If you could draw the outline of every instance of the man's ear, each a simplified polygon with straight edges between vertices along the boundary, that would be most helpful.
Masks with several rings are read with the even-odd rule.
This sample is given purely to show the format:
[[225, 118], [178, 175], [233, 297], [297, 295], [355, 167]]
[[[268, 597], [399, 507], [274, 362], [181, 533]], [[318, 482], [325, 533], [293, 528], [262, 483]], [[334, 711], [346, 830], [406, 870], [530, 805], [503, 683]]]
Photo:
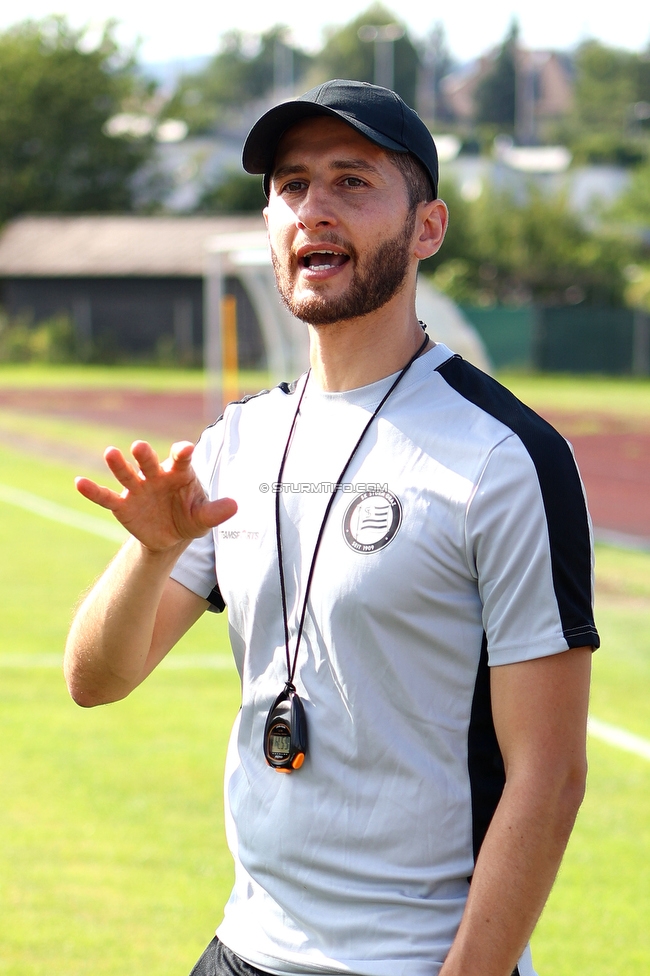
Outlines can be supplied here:
[[438, 251], [443, 242], [448, 222], [448, 210], [446, 205], [440, 198], [426, 203], [419, 204], [418, 207], [416, 223], [419, 233], [415, 243], [414, 254], [420, 261], [430, 257]]
[[269, 205], [265, 206], [262, 212], [262, 214], [264, 218], [267, 230], [268, 230], [268, 206]]

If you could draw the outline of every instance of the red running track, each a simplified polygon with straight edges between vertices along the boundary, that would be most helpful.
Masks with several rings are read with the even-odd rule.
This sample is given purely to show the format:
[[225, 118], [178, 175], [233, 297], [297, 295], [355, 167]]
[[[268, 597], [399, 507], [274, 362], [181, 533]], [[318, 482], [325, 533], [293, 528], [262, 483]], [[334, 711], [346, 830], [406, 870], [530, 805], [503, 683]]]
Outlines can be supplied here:
[[562, 414], [545, 412], [545, 416], [572, 443], [585, 486], [593, 524], [602, 529], [650, 538], [650, 422], [631, 421], [594, 414]]
[[[616, 418], [602, 414], [544, 412], [544, 416], [572, 442], [585, 485], [594, 525], [601, 529], [650, 538], [650, 422]], [[1, 389], [0, 406], [35, 414], [48, 414], [127, 428], [144, 436], [156, 434], [174, 440], [186, 439], [195, 440], [204, 426], [216, 418], [206, 415], [202, 393], [162, 393], [114, 389], [70, 390], [39, 389], [35, 390]]]

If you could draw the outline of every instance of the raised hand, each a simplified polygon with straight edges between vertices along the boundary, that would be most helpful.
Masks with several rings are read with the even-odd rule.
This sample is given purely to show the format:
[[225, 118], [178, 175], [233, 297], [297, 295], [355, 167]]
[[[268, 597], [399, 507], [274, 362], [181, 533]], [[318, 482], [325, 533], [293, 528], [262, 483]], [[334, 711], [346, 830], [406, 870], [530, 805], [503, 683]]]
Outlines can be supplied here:
[[121, 451], [114, 447], [107, 448], [104, 455], [107, 465], [124, 490], [120, 494], [83, 477], [75, 479], [76, 488], [87, 499], [111, 511], [127, 530], [147, 548], [155, 552], [162, 551], [206, 534], [210, 529], [231, 517], [237, 510], [236, 502], [229, 498], [209, 501], [190, 464], [194, 446], [189, 442], [179, 442], [172, 445], [169, 458], [161, 463], [154, 449], [146, 441], [136, 441], [130, 448], [137, 467], [125, 458]]

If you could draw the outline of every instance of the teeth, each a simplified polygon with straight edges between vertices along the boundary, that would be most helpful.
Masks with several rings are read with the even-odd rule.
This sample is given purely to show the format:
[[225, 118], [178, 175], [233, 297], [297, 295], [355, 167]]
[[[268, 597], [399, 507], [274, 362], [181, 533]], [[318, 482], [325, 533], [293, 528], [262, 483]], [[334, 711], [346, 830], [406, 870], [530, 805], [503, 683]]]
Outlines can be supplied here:
[[312, 270], [326, 270], [334, 266], [330, 263], [315, 264], [311, 259], [318, 255], [332, 255], [340, 253], [327, 249], [316, 249], [306, 253], [304, 257], [308, 267]]

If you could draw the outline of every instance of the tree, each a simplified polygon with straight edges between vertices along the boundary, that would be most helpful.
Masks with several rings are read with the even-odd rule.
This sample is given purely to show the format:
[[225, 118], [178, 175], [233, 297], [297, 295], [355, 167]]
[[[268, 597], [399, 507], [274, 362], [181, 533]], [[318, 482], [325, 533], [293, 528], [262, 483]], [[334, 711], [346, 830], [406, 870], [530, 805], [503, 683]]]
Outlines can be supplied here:
[[[434, 283], [458, 301], [481, 305], [534, 303], [552, 305], [587, 303], [615, 306], [622, 305], [626, 284], [623, 269], [632, 257], [632, 248], [622, 241], [603, 237], [587, 230], [561, 197], [551, 198], [532, 190], [524, 206], [517, 205], [509, 195], [491, 191], [459, 211], [465, 222], [457, 246], [445, 254], [445, 244], [440, 253], [441, 262], [434, 275]], [[452, 227], [455, 210], [450, 206]]]
[[73, 30], [63, 18], [52, 18], [39, 22], [25, 22], [0, 34], [0, 222], [23, 212], [113, 211], [131, 208], [130, 178], [151, 152], [149, 141], [111, 138], [102, 130], [108, 118], [119, 112], [125, 99], [135, 96], [141, 86], [133, 60], [120, 54], [109, 24], [95, 50], [84, 50], [84, 32]]
[[260, 176], [254, 176], [237, 171], [228, 171], [216, 185], [207, 189], [203, 194], [196, 208], [199, 213], [222, 213], [226, 214], [243, 213], [261, 213], [267, 202], [262, 186], [262, 180]]
[[286, 27], [279, 25], [262, 34], [255, 49], [251, 51], [251, 37], [240, 31], [230, 31], [223, 36], [221, 49], [200, 72], [183, 76], [166, 109], [167, 114], [185, 120], [193, 133], [211, 132], [229, 109], [236, 108], [261, 97], [290, 78], [278, 78], [278, 74], [292, 75], [293, 81], [299, 81], [305, 74], [311, 63], [310, 55], [288, 44]]
[[[358, 33], [360, 27], [367, 25], [383, 26], [399, 20], [388, 10], [377, 2], [347, 25], [331, 30], [322, 50], [315, 57], [315, 70], [322, 80], [341, 78], [370, 82], [374, 82], [374, 43], [360, 40]], [[406, 32], [402, 37], [394, 42], [394, 87], [408, 105], [414, 106], [415, 102], [418, 65], [418, 53]]]
[[637, 88], [642, 75], [638, 70], [639, 57], [634, 53], [607, 47], [598, 41], [592, 40], [581, 45], [576, 54], [576, 113], [578, 125], [594, 132], [612, 132], [623, 133], [630, 126], [632, 108], [637, 99]]
[[626, 291], [626, 299], [628, 306], [644, 310], [645, 312], [650, 313], [650, 264], [633, 264], [626, 267], [626, 276], [628, 280], [628, 285]]
[[514, 20], [497, 54], [491, 70], [487, 72], [478, 85], [475, 97], [477, 109], [477, 121], [499, 125], [510, 131], [514, 130], [516, 111], [516, 66], [518, 35], [518, 25]]
[[650, 229], [650, 161], [643, 166], [638, 167], [633, 173], [628, 188], [611, 209], [610, 214], [616, 220], [620, 220], [626, 223], [646, 230]]
[[[637, 59], [636, 63], [635, 80], [636, 95], [637, 101], [649, 107], [650, 103], [650, 46]], [[644, 111], [637, 113], [637, 120], [645, 123], [646, 127], [650, 127], [650, 117]]]
[[440, 251], [420, 264], [420, 270], [425, 273], [434, 273], [441, 264], [454, 260], [471, 261], [475, 260], [475, 236], [472, 205], [463, 199], [456, 183], [452, 180], [446, 179], [443, 174], [440, 185], [440, 196], [447, 205], [449, 213], [449, 221], [443, 245]]
[[647, 159], [650, 153], [650, 144], [647, 137], [650, 130], [650, 63], [648, 56], [608, 47], [598, 41], [592, 40], [580, 45], [575, 56], [576, 83], [575, 88], [575, 108], [564, 129], [557, 134], [567, 142], [573, 153], [575, 163], [611, 164], [634, 166]]
[[443, 24], [438, 22], [419, 45], [419, 56], [421, 67], [418, 85], [418, 113], [430, 122], [437, 121], [449, 121], [451, 118], [445, 109], [444, 102], [441, 96], [441, 81], [453, 68], [454, 62], [448, 47], [446, 36]]

